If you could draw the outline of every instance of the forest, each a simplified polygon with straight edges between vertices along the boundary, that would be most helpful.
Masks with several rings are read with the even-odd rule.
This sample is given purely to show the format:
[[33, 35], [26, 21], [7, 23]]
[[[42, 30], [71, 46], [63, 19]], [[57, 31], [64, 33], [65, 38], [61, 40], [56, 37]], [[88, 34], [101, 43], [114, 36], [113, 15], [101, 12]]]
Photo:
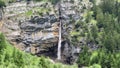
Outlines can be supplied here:
[[[119, 0], [102, 0], [102, 3], [98, 5], [96, 5], [95, 1], [97, 0], [91, 0], [91, 3], [92, 1], [94, 5], [93, 5], [92, 9], [90, 9], [86, 18], [86, 21], [82, 24], [84, 25], [88, 24], [92, 19], [93, 21], [94, 19], [95, 23], [91, 28], [90, 30], [88, 27], [83, 27], [83, 29], [87, 28], [86, 32], [88, 33], [87, 36], [88, 37], [87, 41], [88, 43], [91, 42], [96, 44], [97, 46], [98, 44], [98, 49], [94, 51], [90, 52], [88, 52], [87, 46], [83, 48], [85, 49], [83, 51], [80, 55], [80, 57], [78, 61], [78, 64], [81, 65], [89, 66], [90, 65], [97, 64], [101, 65], [102, 68], [119, 68], [120, 66], [120, 59], [119, 61], [120, 55], [120, 46], [119, 48], [120, 42], [120, 14], [119, 15], [120, 11], [120, 4]], [[79, 23], [81, 23], [80, 21]], [[91, 12], [93, 13], [90, 13]]]

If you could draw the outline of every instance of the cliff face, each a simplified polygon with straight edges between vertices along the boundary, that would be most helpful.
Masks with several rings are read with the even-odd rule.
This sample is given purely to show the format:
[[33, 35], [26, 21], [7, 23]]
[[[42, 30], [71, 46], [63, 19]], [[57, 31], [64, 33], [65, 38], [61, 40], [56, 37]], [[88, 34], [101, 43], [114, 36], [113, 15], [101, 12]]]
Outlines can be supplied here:
[[52, 45], [48, 43], [53, 43], [57, 42], [58, 30], [57, 31], [58, 25], [58, 20], [56, 14], [57, 13], [54, 13], [53, 5], [50, 3], [41, 2], [36, 3], [32, 3], [28, 4], [24, 2], [22, 3], [17, 3], [11, 4], [8, 6], [4, 8], [4, 23], [5, 21], [3, 28], [2, 28], [4, 33], [5, 33], [9, 41], [10, 39], [11, 43], [14, 43], [16, 47], [22, 50], [26, 51], [27, 48], [27, 51], [35, 53], [38, 52], [40, 49], [37, 47], [38, 50], [35, 52], [35, 50], [36, 46], [42, 46], [43, 43], [43, 47], [47, 47], [46, 46], [45, 44], [49, 44], [48, 46]]
[[[84, 20], [83, 15], [87, 12], [82, 10], [88, 9], [92, 7], [92, 4], [88, 1], [83, 1], [75, 0], [74, 2], [70, 1], [62, 0], [60, 3], [60, 8], [58, 4], [54, 5], [49, 2], [40, 2], [36, 3], [32, 2], [28, 4], [24, 2], [22, 3], [14, 3], [9, 5], [4, 8], [4, 13], [2, 22], [3, 20], [4, 22], [2, 27], [2, 31], [6, 36], [6, 37], [10, 42], [12, 44], [19, 49], [24, 51], [39, 55], [44, 55], [49, 56], [53, 58], [56, 58], [57, 53], [58, 37], [59, 33], [58, 35], [59, 29], [58, 31], [60, 19], [61, 20], [62, 26], [62, 57], [63, 61], [67, 62], [68, 63], [74, 62], [77, 57], [78, 53], [80, 52], [80, 48], [77, 46], [75, 46], [71, 45], [70, 40], [70, 33], [73, 29], [75, 27], [74, 24], [79, 20]], [[59, 11], [61, 14], [61, 16], [59, 16]]]

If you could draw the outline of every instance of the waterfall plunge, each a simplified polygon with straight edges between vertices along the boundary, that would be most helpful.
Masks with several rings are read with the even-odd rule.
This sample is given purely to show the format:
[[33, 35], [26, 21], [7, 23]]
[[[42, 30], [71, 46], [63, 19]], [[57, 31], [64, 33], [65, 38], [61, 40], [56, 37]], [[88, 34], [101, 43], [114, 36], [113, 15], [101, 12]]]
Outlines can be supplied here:
[[62, 2], [59, 2], [59, 7], [58, 5], [59, 9], [58, 7], [59, 15], [59, 37], [58, 44], [57, 57], [58, 60], [61, 60], [61, 46], [62, 36], [61, 35], [62, 27], [61, 14], [61, 4], [60, 3]]
[[61, 58], [61, 22], [60, 20], [59, 31], [59, 37], [58, 46], [57, 59], [60, 60]]

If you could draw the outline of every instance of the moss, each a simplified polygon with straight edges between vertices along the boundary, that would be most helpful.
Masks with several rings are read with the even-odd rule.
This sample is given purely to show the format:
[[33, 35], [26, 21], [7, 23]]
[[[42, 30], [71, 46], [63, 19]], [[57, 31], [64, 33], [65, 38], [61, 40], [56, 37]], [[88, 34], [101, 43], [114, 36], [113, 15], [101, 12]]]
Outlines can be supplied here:
[[5, 6], [5, 2], [0, 0], [0, 8], [4, 7]]
[[70, 34], [72, 36], [80, 35], [80, 32], [75, 31], [71, 31]]
[[49, 11], [49, 9], [45, 8], [36, 8], [36, 11], [39, 13], [45, 13]]
[[30, 10], [24, 14], [28, 15], [26, 16], [31, 16], [33, 14], [32, 10]]

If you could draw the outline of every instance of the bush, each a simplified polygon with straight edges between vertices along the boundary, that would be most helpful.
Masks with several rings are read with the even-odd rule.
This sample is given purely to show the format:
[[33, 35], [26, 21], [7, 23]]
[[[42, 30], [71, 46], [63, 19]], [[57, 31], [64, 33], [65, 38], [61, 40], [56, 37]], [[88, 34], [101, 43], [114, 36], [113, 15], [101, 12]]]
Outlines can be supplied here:
[[102, 68], [101, 65], [97, 64], [94, 64], [91, 66], [87, 68]]
[[0, 0], [0, 8], [4, 7], [5, 6], [5, 2], [4, 2]]
[[[82, 52], [84, 53], [80, 54], [79, 59], [77, 63], [80, 65], [78, 66], [90, 66], [96, 64], [102, 65], [100, 66], [103, 68], [119, 68], [120, 66], [120, 62], [119, 57], [120, 59], [120, 53], [113, 53], [109, 52], [109, 53], [104, 50], [99, 50], [101, 49], [91, 52]], [[96, 66], [95, 68], [97, 68]]]
[[51, 0], [49, 1], [53, 4], [57, 4], [60, 0]]

